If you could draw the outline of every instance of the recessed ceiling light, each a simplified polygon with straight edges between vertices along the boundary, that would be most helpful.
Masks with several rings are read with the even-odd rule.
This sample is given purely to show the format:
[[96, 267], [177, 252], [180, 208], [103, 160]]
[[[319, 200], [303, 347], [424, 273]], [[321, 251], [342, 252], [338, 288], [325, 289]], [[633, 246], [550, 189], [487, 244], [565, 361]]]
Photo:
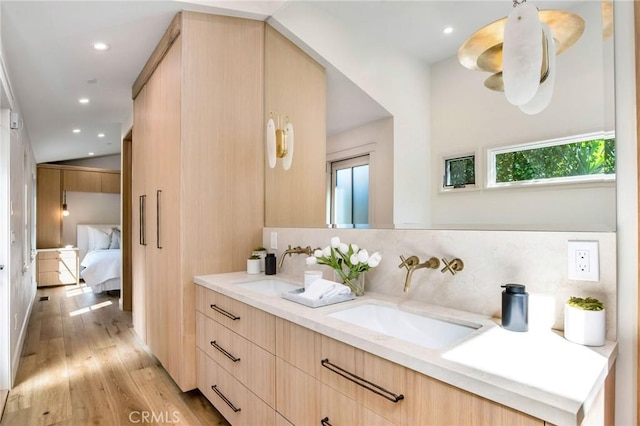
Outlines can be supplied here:
[[110, 49], [110, 46], [107, 44], [103, 42], [97, 42], [92, 45], [92, 46], [94, 50], [101, 51], [105, 51]]
[[449, 26], [448, 26], [444, 28], [443, 31], [444, 34], [451, 34], [453, 31], [453, 27]]
[[82, 132], [81, 131], [81, 129], [76, 129], [78, 128], [74, 129], [73, 128], [72, 132], [77, 134], [78, 133]]
[[81, 104], [88, 104], [90, 102], [89, 98], [81, 98], [77, 101]]
[[88, 155], [91, 156], [95, 155], [95, 153], [93, 152], [89, 152]]
[[104, 133], [100, 133], [96, 136], [99, 138], [103, 138], [105, 135]]

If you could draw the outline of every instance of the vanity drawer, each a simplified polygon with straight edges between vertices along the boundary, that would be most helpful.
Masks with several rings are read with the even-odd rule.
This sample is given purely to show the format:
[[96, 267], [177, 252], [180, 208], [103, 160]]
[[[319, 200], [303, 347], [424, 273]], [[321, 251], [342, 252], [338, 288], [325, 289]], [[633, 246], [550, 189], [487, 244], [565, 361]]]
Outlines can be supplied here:
[[198, 369], [200, 377], [204, 371], [206, 379], [199, 377], [198, 381], [200, 389], [222, 415], [233, 425], [275, 425], [275, 410], [255, 395], [223, 368], [206, 355], [203, 351], [199, 350]]
[[359, 404], [324, 384], [320, 384], [320, 419], [326, 419], [326, 422], [334, 426], [360, 425], [375, 426], [393, 426], [394, 423]]
[[321, 335], [313, 331], [286, 320], [280, 318], [276, 318], [276, 356], [312, 376], [316, 378], [320, 378], [320, 357], [319, 353], [321, 345]]
[[275, 356], [264, 349], [256, 345], [213, 320], [198, 312], [197, 317], [197, 331], [198, 347], [205, 352], [211, 358], [259, 397], [271, 406], [275, 406]]
[[272, 353], [275, 353], [275, 316], [228, 297], [216, 292], [197, 285], [197, 303], [198, 310], [207, 316]]

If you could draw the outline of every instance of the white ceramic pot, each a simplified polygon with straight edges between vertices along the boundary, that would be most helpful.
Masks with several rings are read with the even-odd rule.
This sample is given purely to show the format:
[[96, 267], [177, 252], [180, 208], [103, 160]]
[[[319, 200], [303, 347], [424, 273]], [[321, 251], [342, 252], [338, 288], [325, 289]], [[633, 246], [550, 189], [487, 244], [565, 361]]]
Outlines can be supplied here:
[[260, 257], [260, 264], [261, 272], [264, 272], [265, 270], [265, 260], [267, 252], [266, 250], [262, 251], [253, 251], [252, 254]]
[[606, 310], [598, 311], [594, 311], [579, 309], [565, 304], [564, 313], [564, 335], [566, 339], [572, 342], [588, 346], [603, 346], [605, 342], [606, 326]]
[[247, 259], [247, 274], [259, 274], [261, 273], [261, 269], [262, 259]]

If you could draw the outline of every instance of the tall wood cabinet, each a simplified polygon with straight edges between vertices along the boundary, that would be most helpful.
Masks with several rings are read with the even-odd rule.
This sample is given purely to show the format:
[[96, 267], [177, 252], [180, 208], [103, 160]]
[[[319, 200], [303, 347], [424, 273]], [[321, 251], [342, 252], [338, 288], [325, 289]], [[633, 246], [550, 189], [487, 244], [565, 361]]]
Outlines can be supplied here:
[[193, 277], [197, 275], [245, 270], [247, 254], [261, 243], [264, 218], [264, 147], [263, 114], [264, 86], [263, 82], [264, 22], [191, 12], [180, 12], [175, 18], [134, 85], [134, 122], [132, 144], [133, 321], [135, 329], [182, 390], [196, 388], [195, 299]]

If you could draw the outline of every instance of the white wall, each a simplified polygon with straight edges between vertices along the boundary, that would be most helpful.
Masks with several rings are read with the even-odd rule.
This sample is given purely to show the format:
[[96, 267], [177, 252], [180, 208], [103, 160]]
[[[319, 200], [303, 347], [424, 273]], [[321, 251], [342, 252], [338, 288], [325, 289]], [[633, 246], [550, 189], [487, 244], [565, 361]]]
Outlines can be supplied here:
[[328, 137], [327, 142], [327, 161], [336, 161], [370, 153], [370, 186], [369, 190], [370, 208], [369, 222], [371, 227], [378, 228], [388, 228], [393, 227], [393, 118], [385, 118], [367, 124], [357, 128]]
[[[605, 73], [612, 81], [613, 36], [602, 41], [601, 6], [599, 2], [587, 2], [573, 10], [585, 19], [585, 32], [575, 44], [557, 57], [557, 79], [551, 104], [539, 114], [527, 115], [506, 101], [503, 93], [488, 90], [483, 83], [490, 73], [469, 70], [460, 65], [456, 56], [433, 65], [431, 70], [432, 134], [432, 153], [431, 160], [432, 182], [431, 197], [433, 225], [437, 227], [457, 227], [470, 224], [499, 225], [503, 230], [514, 224], [517, 229], [525, 229], [528, 224], [534, 228], [576, 230], [615, 230], [615, 184], [589, 185], [584, 184], [549, 187], [484, 189], [487, 173], [486, 149], [533, 142], [593, 132], [614, 130], [612, 89], [605, 93], [604, 79]], [[442, 192], [443, 157], [475, 153], [479, 168], [476, 182], [480, 189], [475, 191], [461, 190]], [[603, 45], [603, 49], [593, 48]]]
[[120, 153], [115, 155], [104, 156], [96, 157], [91, 157], [75, 160], [64, 161], [56, 162], [56, 164], [59, 164], [75, 166], [91, 167], [98, 168], [114, 170], [121, 170], [121, 157]]
[[83, 192], [73, 192], [67, 191], [67, 203], [70, 215], [63, 218], [62, 233], [62, 246], [70, 245], [77, 246], [76, 233], [78, 224], [120, 224], [120, 216], [121, 198], [120, 194]]

